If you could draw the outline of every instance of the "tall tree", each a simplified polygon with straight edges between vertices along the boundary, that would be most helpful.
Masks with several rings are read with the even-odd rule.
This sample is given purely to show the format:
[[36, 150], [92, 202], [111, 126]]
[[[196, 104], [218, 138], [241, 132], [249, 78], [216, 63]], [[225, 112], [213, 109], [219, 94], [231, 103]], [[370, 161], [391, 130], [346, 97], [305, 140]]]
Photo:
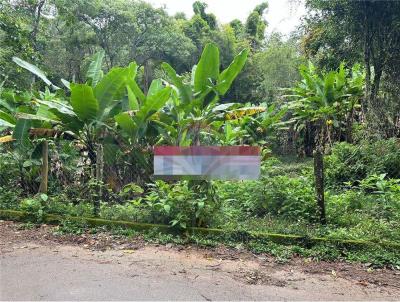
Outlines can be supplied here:
[[106, 51], [106, 64], [108, 69], [116, 65], [126, 65], [132, 60], [137, 61], [139, 65], [143, 67], [143, 84], [147, 91], [153, 76], [154, 69], [163, 61], [167, 61], [177, 66], [180, 70], [189, 68], [194, 47], [191, 41], [182, 32], [176, 19], [169, 17], [163, 9], [157, 9], [146, 3], [131, 0], [107, 2], [101, 2], [93, 0], [85, 1], [75, 1], [72, 6], [69, 1], [57, 0], [64, 14], [68, 14], [73, 21], [87, 27], [94, 33], [99, 45]]
[[364, 63], [366, 74], [365, 97], [362, 103], [364, 114], [369, 116], [370, 123], [380, 118], [375, 116], [380, 105], [378, 97], [381, 85], [381, 79], [385, 73], [390, 74], [390, 63], [398, 52], [393, 50], [400, 48], [400, 1], [384, 1], [362, 0], [358, 1], [340, 0], [325, 1], [321, 0], [307, 0], [306, 5], [312, 13], [306, 23], [306, 35], [304, 41], [306, 51], [314, 57], [320, 58], [322, 64], [329, 68], [331, 64], [337, 64], [337, 60], [346, 59], [347, 62], [353, 63], [358, 60]]
[[211, 30], [213, 30], [217, 29], [217, 20], [214, 14], [210, 14], [205, 12], [206, 9], [208, 5], [206, 3], [198, 1], [195, 1], [193, 4], [193, 10], [195, 14], [200, 16], [204, 21], [206, 21]]
[[263, 15], [268, 8], [268, 3], [264, 2], [256, 7], [250, 14], [246, 20], [245, 29], [250, 39], [253, 50], [255, 50], [259, 48], [265, 38], [265, 30], [267, 26], [267, 22], [264, 18]]
[[[0, 54], [0, 60], [2, 68], [0, 70], [3, 75], [10, 78], [11, 82], [17, 77], [15, 70], [12, 66], [13, 64], [11, 60], [12, 56], [18, 55], [24, 58], [28, 58], [37, 62], [40, 60], [41, 55], [40, 51], [42, 42], [39, 41], [40, 27], [43, 20], [42, 14], [46, 4], [46, 0], [35, 0], [31, 1], [25, 0], [16, 0], [18, 1], [5, 0], [0, 3], [0, 40], [2, 47]], [[32, 78], [18, 77], [24, 80], [13, 84], [21, 84], [23, 87], [31, 84]]]

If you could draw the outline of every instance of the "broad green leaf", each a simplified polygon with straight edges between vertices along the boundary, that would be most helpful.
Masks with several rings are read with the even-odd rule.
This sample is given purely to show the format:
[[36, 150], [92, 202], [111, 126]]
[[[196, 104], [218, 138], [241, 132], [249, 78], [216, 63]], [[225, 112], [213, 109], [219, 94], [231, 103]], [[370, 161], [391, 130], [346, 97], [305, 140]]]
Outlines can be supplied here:
[[177, 134], [177, 130], [174, 126], [167, 123], [163, 122], [159, 120], [154, 120], [155, 124], [160, 125], [160, 131], [165, 130], [170, 133], [167, 133], [173, 137], [175, 137], [179, 134]]
[[194, 87], [195, 83], [195, 77], [197, 66], [198, 65], [194, 65], [192, 68], [191, 73], [191, 81], [190, 83], [191, 87]]
[[17, 57], [13, 57], [12, 59], [16, 64], [25, 69], [29, 71], [37, 76], [41, 79], [49, 86], [51, 86], [55, 88], [55, 89], [59, 89], [58, 87], [53, 84], [52, 83], [46, 76], [45, 73], [36, 66], [21, 59]]
[[23, 162], [23, 167], [26, 168], [30, 167], [34, 165], [34, 162], [31, 160], [27, 160]]
[[137, 110], [139, 109], [139, 105], [136, 97], [131, 88], [128, 85], [126, 86], [128, 95], [129, 105], [130, 110]]
[[325, 103], [324, 105], [327, 106], [332, 105], [334, 98], [334, 92], [335, 86], [334, 88], [335, 77], [336, 73], [332, 71], [333, 72], [329, 72], [325, 77], [324, 82], [324, 91], [323, 96]]
[[228, 121], [226, 124], [225, 122], [225, 126], [224, 128], [226, 137], [229, 138], [231, 136], [232, 132], [232, 126]]
[[185, 129], [181, 135], [180, 141], [179, 142], [179, 146], [190, 146], [191, 142], [191, 139], [188, 139], [187, 136], [188, 129]]
[[212, 112], [223, 111], [224, 111], [238, 104], [236, 103], [224, 103], [226, 104], [222, 104], [215, 106], [212, 110]]
[[92, 87], [85, 84], [71, 84], [71, 97], [70, 101], [74, 111], [76, 114], [82, 121], [87, 122], [95, 119], [99, 110], [99, 106], [98, 102], [94, 96]]
[[281, 108], [277, 113], [273, 114], [272, 112], [268, 112], [268, 115], [265, 116], [261, 123], [261, 125], [265, 128], [269, 128], [274, 125], [277, 126], [279, 125], [282, 118], [284, 117], [288, 110], [288, 108]]
[[40, 104], [38, 109], [37, 110], [36, 115], [47, 118], [48, 119], [56, 121], [59, 121], [58, 117], [50, 111], [49, 112], [48, 107], [42, 104]]
[[6, 100], [0, 99], [0, 108], [2, 107], [8, 110], [8, 111], [13, 112], [14, 110], [13, 106], [10, 105], [12, 104], [9, 104]]
[[29, 145], [30, 144], [29, 137], [29, 131], [32, 122], [29, 120], [22, 119], [18, 120], [15, 126], [13, 133], [13, 137], [17, 142], [19, 145], [24, 147]]
[[211, 43], [206, 45], [204, 49], [199, 62], [195, 71], [194, 80], [194, 89], [195, 93], [201, 92], [205, 90], [210, 84], [210, 80], [218, 80], [220, 63], [219, 58], [219, 50], [217, 46]]
[[183, 102], [188, 103], [190, 102], [192, 98], [191, 93], [191, 89], [189, 85], [185, 85], [183, 82], [182, 77], [177, 75], [176, 71], [167, 63], [163, 62], [165, 63], [162, 63], [162, 67], [169, 77], [172, 82], [178, 89], [180, 96], [183, 101]]
[[148, 97], [143, 105], [138, 112], [136, 116], [136, 117], [139, 121], [144, 122], [152, 115], [160, 110], [166, 103], [170, 97], [172, 88], [170, 87], [166, 87], [158, 92], [154, 95]]
[[10, 123], [4, 120], [0, 119], [0, 128], [11, 128], [15, 126], [15, 124]]
[[86, 75], [87, 78], [91, 79], [91, 84], [94, 88], [103, 76], [102, 68], [102, 65], [105, 54], [104, 50], [102, 50], [93, 55], [93, 56], [87, 72]]
[[167, 204], [164, 204], [164, 209], [167, 214], [171, 213], [170, 212], [171, 206]]
[[136, 129], [137, 128], [135, 123], [127, 112], [123, 112], [115, 116], [114, 118], [118, 125], [126, 132], [131, 135], [133, 135]]
[[241, 71], [243, 68], [246, 62], [248, 54], [248, 49], [244, 49], [236, 56], [231, 64], [219, 75], [217, 83], [217, 91], [222, 95], [224, 95], [229, 89], [235, 79]]
[[[111, 104], [113, 100], [120, 99], [125, 93], [125, 88], [126, 84], [133, 82], [136, 75], [137, 69], [136, 63], [131, 63], [128, 67], [124, 68], [118, 67], [114, 68], [101, 79], [94, 89], [94, 94], [99, 103], [99, 110], [98, 112], [100, 121], [107, 106]], [[130, 86], [133, 92], [136, 93], [134, 89]]]
[[12, 125], [10, 126], [6, 126], [9, 127], [14, 126], [16, 122], [16, 119], [10, 114], [1, 110], [0, 111], [0, 126], [2, 122], [6, 122], [10, 124]]
[[74, 112], [71, 106], [67, 105], [66, 104], [54, 101], [50, 101], [36, 100], [38, 103], [48, 107], [50, 112], [56, 116], [60, 119], [64, 127], [76, 133], [78, 133], [81, 128], [82, 130], [83, 124], [83, 123], [77, 116]]
[[164, 85], [163, 87], [162, 80], [160, 79], [156, 79], [152, 81], [147, 94], [147, 97], [154, 95], [159, 91], [163, 89]]
[[59, 123], [60, 121], [55, 120], [44, 117], [39, 115], [26, 113], [22, 112], [18, 112], [16, 115], [17, 118], [20, 119], [35, 121], [43, 121], [53, 123]]
[[[121, 112], [125, 111], [127, 110], [121, 110], [126, 106], [123, 106], [123, 102], [118, 100], [115, 100], [105, 109], [101, 117], [102, 119], [102, 121], [106, 121], [109, 119], [113, 118], [113, 117]], [[99, 119], [98, 122], [100, 121]]]
[[76, 114], [74, 112], [72, 107], [66, 104], [60, 102], [54, 101], [48, 101], [40, 100], [36, 100], [38, 103], [46, 106], [50, 108], [50, 109], [54, 109], [60, 113], [72, 116], [76, 116]]
[[135, 95], [136, 97], [140, 102], [142, 105], [145, 101], [146, 97], [142, 90], [140, 88], [137, 84], [134, 78], [133, 78], [128, 81], [128, 85], [132, 91]]

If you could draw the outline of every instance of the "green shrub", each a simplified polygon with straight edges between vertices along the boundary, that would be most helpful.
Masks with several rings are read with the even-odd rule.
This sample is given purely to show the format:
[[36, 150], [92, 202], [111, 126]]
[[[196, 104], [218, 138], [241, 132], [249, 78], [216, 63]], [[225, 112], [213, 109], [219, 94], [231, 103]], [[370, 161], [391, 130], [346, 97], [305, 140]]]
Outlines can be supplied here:
[[285, 175], [289, 177], [296, 177], [301, 176], [312, 173], [313, 165], [311, 158], [302, 158], [291, 156], [283, 156], [278, 159], [273, 157], [272, 157], [263, 162], [262, 167], [262, 175], [270, 177], [277, 176]]
[[78, 202], [80, 203], [75, 204], [69, 201], [68, 197], [64, 194], [59, 194], [54, 196], [50, 196], [48, 200], [44, 204], [44, 208], [47, 213], [57, 214], [61, 215], [82, 216], [89, 217], [93, 215], [93, 204], [89, 202], [84, 201]]
[[373, 142], [367, 141], [363, 141], [358, 145], [353, 145], [343, 142], [335, 144], [330, 155], [325, 157], [326, 171], [326, 180], [328, 185], [332, 187], [338, 187], [342, 186], [347, 182], [355, 183], [367, 177], [372, 174], [385, 174], [389, 178], [400, 178], [400, 141], [397, 139], [391, 139], [387, 140], [380, 140]]
[[224, 216], [221, 222], [226, 225], [227, 219], [231, 222], [236, 223], [241, 221], [249, 216], [256, 216], [261, 217], [266, 213], [264, 208], [259, 209], [258, 205], [262, 205], [264, 203], [265, 197], [264, 187], [262, 183], [258, 181], [236, 181], [222, 182], [223, 181], [217, 183], [217, 193], [223, 204], [223, 210]]
[[40, 200], [33, 198], [27, 198], [22, 200], [21, 201], [19, 206], [20, 208], [20, 210], [28, 212], [35, 213], [43, 209], [43, 207]]
[[327, 202], [328, 216], [330, 216], [330, 221], [340, 225], [351, 225], [358, 221], [357, 215], [360, 214], [366, 215], [371, 218], [391, 220], [399, 220], [400, 206], [400, 179], [387, 179], [384, 174], [379, 175], [373, 174], [364, 179], [358, 181], [356, 186], [352, 186], [351, 188], [340, 193], [327, 193]]
[[47, 213], [63, 215], [71, 215], [70, 207], [72, 206], [74, 206], [67, 203], [61, 202], [56, 198], [50, 198], [45, 204], [45, 209]]
[[256, 205], [256, 208], [262, 208], [267, 212], [277, 216], [281, 216], [293, 220], [305, 220], [311, 222], [317, 220], [316, 206], [314, 190], [310, 178], [303, 176], [296, 178], [290, 178], [286, 176], [279, 176], [272, 178], [268, 178], [263, 181], [265, 188], [265, 199], [263, 203], [259, 205]]
[[38, 198], [27, 198], [22, 200], [21, 201], [19, 207], [21, 211], [28, 212], [34, 217], [35, 221], [39, 223], [42, 222], [43, 215], [44, 213], [44, 209], [42, 203], [42, 201]]
[[242, 209], [248, 216], [263, 217], [267, 214], [284, 218], [294, 221], [300, 220], [315, 221], [316, 217], [316, 205], [314, 197], [314, 190], [312, 185], [312, 181], [309, 177], [303, 176], [292, 178], [284, 175], [272, 177], [266, 177], [259, 181], [251, 181], [224, 183], [220, 183], [218, 191], [222, 198]]
[[215, 198], [215, 194], [209, 182], [200, 181], [195, 183], [200, 184], [194, 188], [189, 186], [189, 182], [184, 181], [171, 185], [162, 181], [156, 181], [156, 183], [150, 186], [150, 191], [142, 200], [150, 210], [152, 222], [159, 223], [169, 223], [173, 226], [177, 226], [181, 228], [185, 228], [189, 226], [208, 226], [212, 223], [214, 215], [217, 215], [220, 208], [220, 204]]
[[[375, 181], [383, 182], [383, 179], [375, 175], [360, 182], [360, 186], [337, 194], [333, 194], [329, 191], [326, 199], [328, 220], [331, 225], [328, 236], [338, 238], [344, 238], [368, 240], [376, 240], [387, 239], [395, 241], [400, 241], [400, 202], [399, 185], [393, 185], [393, 180], [388, 180], [382, 184], [378, 184], [382, 191], [374, 191], [372, 188], [376, 185]], [[368, 188], [366, 192], [365, 188]]]
[[11, 152], [4, 146], [0, 142], [0, 187], [3, 186], [4, 188], [11, 187], [15, 187], [15, 186], [20, 175], [19, 166], [18, 160], [16, 155]]
[[138, 222], [147, 222], [151, 223], [150, 212], [145, 205], [139, 203], [141, 202], [131, 201], [123, 204], [111, 205], [106, 203], [102, 203], [100, 209], [100, 217], [105, 219], [114, 220], [120, 220]]
[[371, 196], [367, 196], [359, 191], [349, 190], [337, 195], [328, 193], [326, 195], [326, 200], [328, 221], [332, 224], [340, 226], [349, 226], [357, 224], [360, 220], [363, 207], [371, 198]]
[[0, 186], [0, 209], [14, 209], [18, 208], [20, 199], [22, 194], [19, 188], [15, 189], [16, 188], [10, 189], [9, 189], [5, 186]]

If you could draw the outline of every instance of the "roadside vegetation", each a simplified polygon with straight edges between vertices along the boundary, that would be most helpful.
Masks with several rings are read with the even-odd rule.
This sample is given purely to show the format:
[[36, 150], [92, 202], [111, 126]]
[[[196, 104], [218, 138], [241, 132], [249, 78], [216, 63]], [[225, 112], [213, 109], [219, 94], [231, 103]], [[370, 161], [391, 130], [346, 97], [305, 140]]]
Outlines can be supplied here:
[[[266, 21], [263, 17], [267, 4], [257, 6], [244, 24], [237, 20], [222, 26], [201, 2], [194, 2], [194, 17], [168, 16], [163, 9], [156, 9], [145, 3], [133, 1], [128, 11], [122, 0], [109, 4], [97, 1], [70, 5], [61, 1], [11, 1], [0, 4], [0, 41], [5, 47], [0, 54], [2, 81], [0, 87], [0, 210], [18, 210], [30, 213], [34, 223], [42, 223], [46, 214], [167, 225], [171, 231], [167, 234], [155, 229], [139, 233], [150, 241], [200, 244], [206, 246], [223, 244], [236, 248], [247, 248], [256, 253], [270, 253], [283, 262], [297, 255], [315, 259], [358, 261], [400, 269], [400, 138], [399, 77], [393, 65], [399, 66], [399, 53], [393, 45], [399, 32], [394, 30], [400, 21], [400, 6], [397, 2], [307, 1], [307, 9], [317, 13], [305, 21], [303, 30], [286, 39], [276, 34], [265, 37]], [[261, 178], [256, 181], [164, 181], [152, 177], [152, 148], [156, 145], [245, 145], [260, 146], [262, 151]], [[97, 232], [105, 230], [65, 218], [56, 232], [63, 233]], [[363, 24], [366, 35], [378, 31], [386, 38], [381, 40], [372, 35], [360, 42], [355, 24]], [[346, 10], [345, 31], [337, 30], [335, 23], [342, 8]], [[110, 232], [137, 237], [136, 231], [112, 226]], [[253, 236], [254, 233], [279, 234], [275, 240]], [[211, 230], [200, 235], [189, 230], [193, 227]], [[299, 235], [303, 239], [294, 241], [284, 235]], [[365, 13], [368, 21], [356, 14], [356, 10]], [[183, 42], [178, 45], [170, 42], [178, 39]], [[141, 32], [143, 21], [148, 29]], [[130, 35], [121, 36], [122, 28]], [[351, 50], [344, 47], [353, 42]], [[388, 42], [394, 51], [388, 52]], [[213, 234], [212, 229], [223, 230]]]

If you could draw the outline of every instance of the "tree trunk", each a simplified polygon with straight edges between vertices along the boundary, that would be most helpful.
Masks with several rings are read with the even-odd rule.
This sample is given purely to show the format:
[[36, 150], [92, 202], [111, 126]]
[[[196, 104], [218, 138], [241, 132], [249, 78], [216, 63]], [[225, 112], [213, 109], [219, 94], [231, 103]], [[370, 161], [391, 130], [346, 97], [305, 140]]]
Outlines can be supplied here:
[[353, 124], [354, 114], [354, 110], [352, 107], [351, 109], [347, 116], [346, 121], [346, 142], [351, 144], [352, 142], [353, 144]]
[[314, 152], [314, 166], [315, 186], [316, 198], [317, 202], [319, 218], [321, 224], [325, 225], [326, 223], [325, 209], [324, 190], [324, 171], [323, 154], [322, 147], [318, 146]]
[[316, 129], [315, 144], [315, 149], [313, 153], [314, 157], [314, 166], [315, 188], [316, 198], [320, 223], [324, 225], [326, 224], [326, 216], [324, 194], [324, 164], [323, 159], [324, 153], [324, 149], [326, 142], [327, 132], [325, 120], [318, 120], [315, 125]]
[[374, 66], [375, 73], [374, 76], [373, 82], [371, 87], [370, 96], [370, 102], [369, 106], [370, 110], [374, 110], [373, 109], [378, 107], [377, 100], [380, 84], [380, 80], [382, 76], [382, 68], [378, 67], [379, 66]]
[[48, 188], [48, 173], [49, 169], [48, 156], [48, 142], [49, 141], [45, 140], [42, 145], [42, 159], [41, 176], [41, 180], [39, 188], [38, 193], [43, 193], [47, 194]]
[[103, 147], [101, 143], [97, 144], [96, 157], [96, 180], [98, 184], [98, 195], [94, 202], [94, 216], [98, 216], [100, 208], [100, 201], [102, 200], [103, 194], [102, 186], [104, 185], [102, 184], [103, 178], [104, 160], [103, 151]]
[[152, 75], [151, 64], [150, 60], [146, 60], [144, 64], [144, 92], [146, 95], [150, 86], [151, 78]]
[[41, 16], [41, 12], [43, 7], [45, 3], [45, 0], [41, 0], [37, 5], [36, 9], [34, 13], [35, 21], [34, 19], [33, 29], [30, 34], [33, 45], [34, 50], [37, 51], [38, 51], [37, 42], [37, 36], [39, 29], [39, 25]]
[[305, 129], [304, 138], [304, 152], [307, 157], [309, 157], [313, 156], [313, 151], [315, 144], [314, 139], [315, 135], [315, 131], [313, 123], [311, 123], [307, 122], [304, 131]]
[[368, 4], [365, 0], [364, 5], [364, 62], [366, 74], [365, 81], [365, 91], [364, 98], [361, 103], [363, 118], [364, 119], [365, 119], [367, 112], [370, 94], [371, 84], [371, 77], [370, 54], [371, 41], [370, 34], [370, 26], [368, 18]]

